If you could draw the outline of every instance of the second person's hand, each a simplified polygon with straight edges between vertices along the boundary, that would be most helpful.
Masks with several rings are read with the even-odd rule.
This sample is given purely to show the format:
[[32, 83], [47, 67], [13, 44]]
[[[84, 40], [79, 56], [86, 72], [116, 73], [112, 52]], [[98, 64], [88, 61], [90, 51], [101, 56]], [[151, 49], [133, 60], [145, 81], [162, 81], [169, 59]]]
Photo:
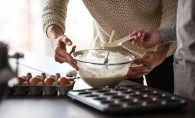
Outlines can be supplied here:
[[162, 43], [162, 40], [159, 32], [158, 29], [150, 28], [143, 28], [139, 29], [135, 31], [128, 36], [133, 37], [134, 37], [131, 41], [132, 44], [135, 45], [136, 45], [145, 49], [152, 48], [150, 47], [155, 47], [157, 45]]
[[142, 56], [142, 57], [135, 59], [132, 64], [135, 64], [136, 66], [131, 67], [129, 70], [128, 74], [125, 76], [128, 78], [138, 78], [142, 77], [142, 76], [147, 74], [151, 72], [154, 68], [163, 62], [165, 58], [164, 57], [161, 52], [156, 51], [158, 52], [156, 52], [151, 51], [144, 53]]

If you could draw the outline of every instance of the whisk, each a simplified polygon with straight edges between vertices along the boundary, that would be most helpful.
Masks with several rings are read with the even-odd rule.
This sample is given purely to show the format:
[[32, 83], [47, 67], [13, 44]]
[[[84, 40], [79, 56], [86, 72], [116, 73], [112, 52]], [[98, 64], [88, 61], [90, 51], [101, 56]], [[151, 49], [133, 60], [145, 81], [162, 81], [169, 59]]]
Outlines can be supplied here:
[[[109, 42], [110, 43], [113, 41], [115, 33], [114, 29], [111, 33], [111, 34]], [[110, 51], [108, 51], [107, 55], [104, 61], [104, 64], [107, 64], [109, 60], [108, 58], [109, 54]]]

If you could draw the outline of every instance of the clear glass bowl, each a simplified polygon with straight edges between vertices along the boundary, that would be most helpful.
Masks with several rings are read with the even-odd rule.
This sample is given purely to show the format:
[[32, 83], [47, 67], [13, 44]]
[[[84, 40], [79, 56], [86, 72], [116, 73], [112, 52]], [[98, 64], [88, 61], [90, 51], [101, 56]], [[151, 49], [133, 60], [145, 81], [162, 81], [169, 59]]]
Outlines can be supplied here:
[[[129, 54], [122, 54], [118, 52], [112, 52], [107, 50], [101, 49], [89, 49], [85, 50], [80, 50], [73, 53], [72, 52], [72, 56], [76, 61], [77, 59], [78, 73], [79, 75], [83, 80], [86, 83], [90, 86], [95, 88], [104, 87], [106, 86], [113, 87], [119, 84], [125, 77], [131, 64], [131, 63], [135, 58], [133, 55]], [[109, 51], [108, 62], [109, 63], [104, 64], [104, 61], [107, 56], [107, 55]]]

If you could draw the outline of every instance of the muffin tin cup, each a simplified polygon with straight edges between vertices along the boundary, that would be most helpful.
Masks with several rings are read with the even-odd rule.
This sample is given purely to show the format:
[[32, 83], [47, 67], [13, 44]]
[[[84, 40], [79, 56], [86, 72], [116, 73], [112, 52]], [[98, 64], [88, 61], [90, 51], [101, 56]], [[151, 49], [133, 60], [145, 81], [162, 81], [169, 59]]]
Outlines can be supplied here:
[[73, 89], [75, 81], [70, 81], [70, 84], [66, 85], [58, 85], [57, 81], [60, 77], [60, 74], [58, 73], [56, 73], [56, 77], [55, 78], [56, 82], [53, 82], [53, 84], [49, 86], [48, 85], [44, 85], [43, 82], [46, 77], [45, 73], [41, 73], [41, 82], [39, 82], [36, 86], [34, 85], [29, 85], [28, 83], [30, 79], [31, 77], [32, 79], [32, 77], [31, 73], [27, 73], [26, 77], [27, 81], [28, 82], [25, 82], [21, 85], [16, 85], [10, 88], [8, 88], [5, 94], [10, 95], [12, 94], [17, 95], [27, 95], [25, 94], [32, 95], [67, 95], [68, 91]]

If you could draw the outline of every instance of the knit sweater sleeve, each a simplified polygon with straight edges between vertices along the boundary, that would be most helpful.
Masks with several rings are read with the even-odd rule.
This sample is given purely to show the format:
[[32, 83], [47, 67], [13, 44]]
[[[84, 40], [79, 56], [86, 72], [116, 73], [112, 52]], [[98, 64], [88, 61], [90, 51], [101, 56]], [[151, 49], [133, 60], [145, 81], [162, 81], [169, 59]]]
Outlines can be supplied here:
[[47, 28], [52, 24], [54, 24], [60, 27], [63, 31], [64, 33], [65, 31], [65, 23], [67, 10], [67, 6], [69, 2], [69, 0], [46, 0], [46, 1], [43, 8], [42, 21], [43, 31], [46, 33]]

